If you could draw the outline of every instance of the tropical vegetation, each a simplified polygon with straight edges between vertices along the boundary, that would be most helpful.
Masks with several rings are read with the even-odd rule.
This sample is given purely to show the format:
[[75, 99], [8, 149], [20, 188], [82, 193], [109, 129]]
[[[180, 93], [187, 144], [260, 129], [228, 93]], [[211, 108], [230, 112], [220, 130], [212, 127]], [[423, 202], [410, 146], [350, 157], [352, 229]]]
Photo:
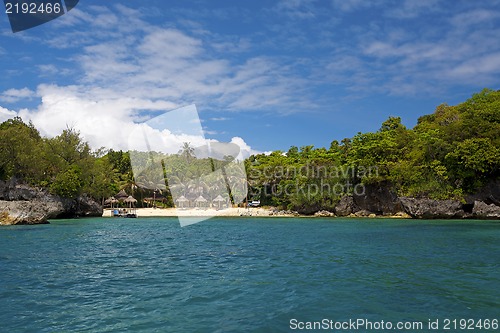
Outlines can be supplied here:
[[[364, 184], [387, 186], [399, 195], [440, 199], [463, 199], [466, 194], [472, 193], [500, 176], [500, 91], [485, 89], [464, 102], [455, 106], [439, 105], [434, 113], [420, 117], [415, 128], [406, 128], [399, 117], [389, 117], [376, 132], [360, 133], [340, 141], [332, 141], [329, 147], [292, 146], [288, 150], [250, 156], [244, 161], [247, 175], [245, 181], [248, 188], [247, 200], [260, 200], [262, 204], [294, 209], [309, 207], [313, 210], [330, 209], [345, 195], [362, 193]], [[57, 195], [74, 198], [84, 193], [100, 201], [123, 189], [141, 199], [156, 194], [161, 197], [164, 206], [174, 206], [171, 191], [174, 187], [184, 194], [211, 193], [215, 185], [209, 181], [194, 183], [198, 176], [216, 170], [226, 170], [232, 159], [195, 158], [193, 146], [186, 142], [178, 154], [166, 155], [154, 152], [131, 152], [143, 162], [142, 172], [134, 176], [131, 164], [131, 153], [104, 149], [92, 150], [75, 129], [68, 128], [54, 138], [42, 137], [33, 124], [16, 117], [0, 124], [0, 180], [16, 179], [44, 188]], [[225, 174], [223, 184], [231, 195], [231, 175]], [[230, 201], [235, 205], [240, 202], [231, 197]]]

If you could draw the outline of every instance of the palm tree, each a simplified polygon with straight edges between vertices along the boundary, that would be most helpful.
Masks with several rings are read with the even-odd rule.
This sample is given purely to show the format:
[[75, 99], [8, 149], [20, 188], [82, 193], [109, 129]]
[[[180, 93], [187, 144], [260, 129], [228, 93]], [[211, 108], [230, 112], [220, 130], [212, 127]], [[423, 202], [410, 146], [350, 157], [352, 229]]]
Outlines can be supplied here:
[[179, 151], [178, 153], [185, 158], [188, 162], [193, 158], [195, 157], [195, 153], [194, 155], [195, 150], [191, 145], [191, 143], [189, 142], [184, 142], [182, 147]]

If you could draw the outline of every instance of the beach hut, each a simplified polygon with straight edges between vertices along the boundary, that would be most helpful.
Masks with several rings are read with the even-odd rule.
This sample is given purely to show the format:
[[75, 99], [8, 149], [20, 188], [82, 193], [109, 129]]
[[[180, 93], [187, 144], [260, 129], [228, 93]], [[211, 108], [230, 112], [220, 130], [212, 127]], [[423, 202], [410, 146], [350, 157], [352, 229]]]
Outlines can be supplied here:
[[162, 202], [163, 203], [167, 200], [164, 196], [160, 195], [157, 195], [153, 197], [148, 197], [143, 200], [144, 202], [148, 204], [148, 208], [150, 204], [151, 205], [154, 207], [156, 207], [156, 203], [158, 202]]
[[130, 209], [131, 207], [132, 209], [132, 204], [133, 206], [136, 202], [137, 204], [137, 200], [131, 196], [128, 196], [127, 198], [123, 200], [123, 202], [128, 204]]
[[119, 202], [116, 198], [112, 197], [107, 198], [104, 202], [106, 205], [110, 205], [111, 208], [114, 208], [114, 204]]
[[129, 197], [129, 195], [125, 192], [126, 191], [122, 189], [121, 191], [114, 196], [117, 200], [122, 201], [123, 201]]
[[226, 198], [225, 200], [221, 195], [219, 195], [214, 199], [212, 200], [214, 204], [216, 204], [218, 209], [221, 209], [224, 202], [226, 202]]
[[178, 208], [185, 208], [186, 203], [190, 201], [186, 198], [187, 197], [182, 196], [178, 198], [177, 197], [176, 201]]
[[206, 208], [208, 200], [204, 198], [204, 197], [200, 195], [199, 197], [195, 199], [195, 201], [196, 207], [201, 208]]

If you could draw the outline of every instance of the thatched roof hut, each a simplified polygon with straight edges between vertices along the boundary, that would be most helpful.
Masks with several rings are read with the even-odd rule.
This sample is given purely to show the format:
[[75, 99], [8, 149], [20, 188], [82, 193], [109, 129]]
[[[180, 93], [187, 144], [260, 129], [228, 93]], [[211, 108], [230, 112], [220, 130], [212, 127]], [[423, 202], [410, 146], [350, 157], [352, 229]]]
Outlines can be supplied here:
[[131, 208], [133, 204], [137, 203], [137, 200], [131, 196], [128, 196], [127, 198], [123, 200], [124, 203], [128, 203]]
[[184, 196], [182, 196], [178, 198], [174, 201], [182, 203], [189, 202], [189, 200]]
[[186, 196], [182, 196], [180, 197], [175, 200], [177, 204], [180, 208], [185, 208], [185, 204], [189, 202], [190, 200], [185, 197]]
[[202, 196], [201, 195], [194, 200], [195, 202], [197, 207], [206, 207], [207, 205], [208, 200]]
[[113, 197], [110, 197], [104, 201], [104, 204], [109, 205], [110, 205], [112, 209], [113, 207], [114, 204], [119, 202], [119, 200], [117, 200], [117, 199]]
[[128, 198], [130, 196], [125, 192], [126, 191], [122, 189], [121, 191], [120, 191], [114, 196], [117, 200], [122, 201]]
[[195, 202], [207, 202], [208, 200], [204, 198], [204, 197], [200, 195], [199, 197], [195, 199]]

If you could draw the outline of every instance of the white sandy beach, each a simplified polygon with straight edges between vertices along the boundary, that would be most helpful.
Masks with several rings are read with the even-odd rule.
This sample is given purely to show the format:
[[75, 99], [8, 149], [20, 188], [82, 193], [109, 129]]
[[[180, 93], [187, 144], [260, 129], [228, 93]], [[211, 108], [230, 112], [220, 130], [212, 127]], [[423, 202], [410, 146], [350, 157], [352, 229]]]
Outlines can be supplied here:
[[[138, 217], [213, 217], [217, 216], [224, 217], [292, 217], [305, 216], [288, 211], [279, 211], [274, 208], [251, 207], [253, 208], [227, 208], [218, 210], [209, 208], [205, 209], [200, 208], [192, 209], [162, 208], [140, 208], [134, 209]], [[408, 219], [412, 217], [402, 211], [393, 215], [379, 216], [372, 214], [367, 215], [353, 214], [343, 217], [350, 218], [397, 218]], [[113, 217], [113, 209], [106, 208], [108, 209], [104, 209], [102, 217]], [[320, 212], [307, 217], [330, 217], [335, 215], [325, 215]]]
[[[205, 217], [222, 216], [226, 217], [247, 216], [258, 216], [262, 217], [269, 216], [277, 217], [281, 216], [286, 217], [295, 215], [282, 212], [275, 212], [274, 210], [262, 208], [229, 208], [217, 210], [215, 209], [188, 209], [166, 208], [138, 208], [136, 211], [138, 217]], [[113, 209], [105, 209], [102, 216], [105, 217], [113, 217]]]

